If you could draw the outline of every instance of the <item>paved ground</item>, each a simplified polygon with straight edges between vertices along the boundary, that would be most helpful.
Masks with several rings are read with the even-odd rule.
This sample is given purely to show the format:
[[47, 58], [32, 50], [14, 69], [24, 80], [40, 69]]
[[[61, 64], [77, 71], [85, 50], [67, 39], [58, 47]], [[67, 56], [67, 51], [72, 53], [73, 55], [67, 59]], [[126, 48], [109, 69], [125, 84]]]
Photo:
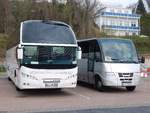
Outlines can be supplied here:
[[64, 111], [60, 112], [62, 111], [50, 112], [52, 111], [48, 112], [41, 112], [44, 113], [150, 113], [150, 107], [146, 106], [147, 107], [143, 106], [145, 107], [134, 107], [120, 108], [112, 108], [108, 109], [110, 108], [104, 109], [92, 109], [82, 110], [68, 111]]
[[[102, 111], [106, 109], [101, 109], [99, 108], [114, 108], [127, 107], [146, 106], [150, 106], [150, 77], [142, 79], [141, 83], [134, 92], [128, 92], [123, 88], [111, 88], [104, 92], [99, 92], [94, 89], [89, 85], [83, 84], [79, 85], [76, 89], [65, 89], [60, 92], [59, 91], [49, 90], [36, 90], [21, 92], [17, 92], [11, 82], [9, 82], [5, 76], [0, 76], [0, 112], [1, 113], [1, 111], [18, 112], [33, 112], [54, 111], [61, 111], [60, 113], [66, 113], [62, 111], [87, 109], [102, 110]], [[78, 113], [80, 111], [74, 111], [74, 113]], [[93, 111], [89, 112], [86, 113], [94, 113], [94, 111], [92, 112]], [[118, 113], [114, 111], [115, 112], [107, 112], [110, 113]], [[148, 108], [148, 112], [144, 112], [146, 113], [150, 112]], [[131, 112], [134, 113], [139, 113], [137, 112]], [[83, 113], [87, 111], [85, 110]], [[128, 112], [124, 112], [122, 113], [126, 113]]]

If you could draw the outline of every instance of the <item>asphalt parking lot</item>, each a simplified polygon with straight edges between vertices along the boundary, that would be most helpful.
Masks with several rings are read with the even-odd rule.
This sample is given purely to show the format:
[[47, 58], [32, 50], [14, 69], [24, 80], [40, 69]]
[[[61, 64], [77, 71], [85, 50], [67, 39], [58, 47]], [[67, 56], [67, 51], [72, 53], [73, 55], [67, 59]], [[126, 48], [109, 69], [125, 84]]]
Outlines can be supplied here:
[[78, 85], [77, 88], [73, 89], [63, 89], [62, 91], [52, 90], [36, 90], [26, 91], [20, 92], [16, 91], [14, 86], [11, 82], [7, 80], [7, 78], [4, 74], [0, 76], [0, 112], [4, 111], [13, 112], [28, 112], [57, 111], [76, 110], [100, 108], [113, 108], [128, 107], [149, 106], [150, 106], [150, 77], [146, 78], [142, 78], [140, 85], [137, 88], [134, 92], [129, 92], [124, 88], [110, 88], [108, 89], [104, 92], [99, 92], [94, 89], [91, 85], [83, 84]]

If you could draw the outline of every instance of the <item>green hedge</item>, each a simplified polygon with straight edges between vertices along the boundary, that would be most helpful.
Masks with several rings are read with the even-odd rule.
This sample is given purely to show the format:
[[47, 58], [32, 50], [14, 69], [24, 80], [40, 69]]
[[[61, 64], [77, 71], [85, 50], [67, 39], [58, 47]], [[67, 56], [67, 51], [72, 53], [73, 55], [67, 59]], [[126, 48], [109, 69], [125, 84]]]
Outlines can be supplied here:
[[138, 53], [143, 54], [145, 54], [150, 53], [150, 37], [124, 37], [130, 39], [134, 42], [134, 43], [137, 49]]
[[150, 14], [143, 14], [141, 18], [141, 34], [148, 35], [150, 36]]
[[4, 66], [2, 65], [0, 65], [0, 72], [5, 72], [6, 71]]
[[0, 60], [4, 58], [5, 56], [6, 49], [8, 41], [8, 35], [2, 34], [0, 34]]

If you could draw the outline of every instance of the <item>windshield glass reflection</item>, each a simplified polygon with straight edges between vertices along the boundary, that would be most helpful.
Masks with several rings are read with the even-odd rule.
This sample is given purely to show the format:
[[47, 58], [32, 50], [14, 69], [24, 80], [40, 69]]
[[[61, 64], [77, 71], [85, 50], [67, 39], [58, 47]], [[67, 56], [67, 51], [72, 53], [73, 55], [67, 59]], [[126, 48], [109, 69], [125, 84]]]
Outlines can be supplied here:
[[124, 40], [114, 39], [110, 40], [104, 39], [105, 40], [101, 40], [102, 48], [102, 50], [104, 54], [104, 58], [106, 62], [120, 62], [133, 63], [137, 63], [138, 61], [138, 60], [135, 48], [133, 44], [130, 40]]

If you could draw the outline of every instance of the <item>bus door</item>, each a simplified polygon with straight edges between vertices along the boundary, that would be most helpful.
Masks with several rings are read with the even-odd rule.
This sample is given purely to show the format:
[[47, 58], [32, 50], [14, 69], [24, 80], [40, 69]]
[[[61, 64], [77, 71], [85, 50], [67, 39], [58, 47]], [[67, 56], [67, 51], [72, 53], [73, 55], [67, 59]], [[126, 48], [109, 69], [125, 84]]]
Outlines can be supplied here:
[[88, 61], [88, 81], [89, 83], [93, 83], [93, 80], [94, 76], [93, 78], [94, 72], [94, 68], [95, 56], [94, 49], [95, 51], [95, 46], [94, 41], [93, 41], [89, 43], [89, 48]]

